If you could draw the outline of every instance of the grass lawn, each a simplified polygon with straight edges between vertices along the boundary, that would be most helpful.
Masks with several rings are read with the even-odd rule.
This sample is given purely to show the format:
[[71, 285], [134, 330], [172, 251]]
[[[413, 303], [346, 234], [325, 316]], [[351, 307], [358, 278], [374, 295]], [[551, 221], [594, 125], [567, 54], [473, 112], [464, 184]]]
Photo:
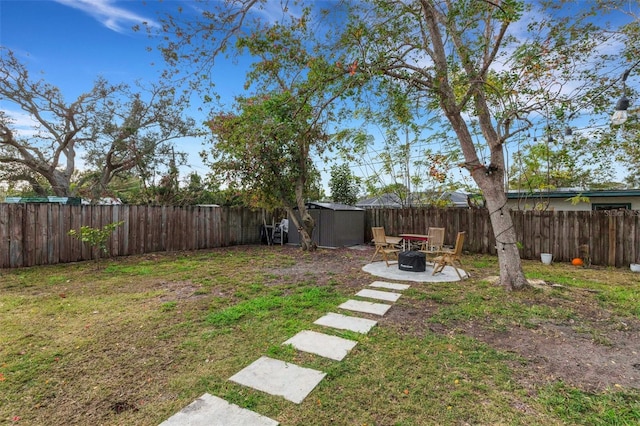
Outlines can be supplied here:
[[[41, 425], [157, 425], [206, 392], [279, 421], [283, 425], [640, 425], [640, 275], [614, 268], [577, 268], [571, 265], [523, 261], [527, 277], [545, 282], [522, 292], [506, 292], [492, 282], [498, 271], [496, 257], [467, 255], [462, 259], [473, 278], [457, 283], [414, 283], [381, 319], [367, 336], [323, 328], [312, 323], [377, 279], [361, 271], [373, 250], [320, 250], [310, 254], [289, 246], [245, 246], [197, 252], [152, 255], [104, 260], [100, 270], [92, 262], [0, 271], [0, 424]], [[327, 372], [327, 376], [300, 405], [226, 380], [263, 355]], [[314, 330], [358, 340], [357, 346], [340, 362], [296, 351], [281, 343], [303, 330]]]

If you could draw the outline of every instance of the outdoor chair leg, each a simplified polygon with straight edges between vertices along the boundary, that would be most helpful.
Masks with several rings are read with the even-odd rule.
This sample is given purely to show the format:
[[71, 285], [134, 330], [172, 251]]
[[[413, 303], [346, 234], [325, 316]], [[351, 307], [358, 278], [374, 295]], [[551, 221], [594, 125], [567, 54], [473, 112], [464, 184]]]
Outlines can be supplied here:
[[371, 264], [374, 260], [376, 256], [380, 251], [380, 247], [376, 246], [376, 249], [370, 261]]
[[442, 259], [438, 261], [435, 260], [438, 258], [434, 258], [434, 268], [432, 274], [432, 276], [443, 271], [444, 268], [447, 263], [446, 260]]
[[[387, 269], [389, 266], [389, 262], [387, 253], [383, 251], [383, 256], [386, 263]], [[395, 253], [396, 259], [397, 257], [397, 253]]]
[[453, 267], [457, 274], [460, 279], [460, 280], [464, 280], [463, 279], [458, 269], [455, 265], [450, 265]]
[[470, 273], [469, 275], [468, 271], [464, 270], [463, 267], [462, 263], [458, 260], [459, 268], [465, 271], [465, 277], [462, 277], [457, 266], [452, 262], [452, 265], [451, 265], [456, 271], [456, 272], [462, 281], [463, 280], [466, 278], [470, 278]]

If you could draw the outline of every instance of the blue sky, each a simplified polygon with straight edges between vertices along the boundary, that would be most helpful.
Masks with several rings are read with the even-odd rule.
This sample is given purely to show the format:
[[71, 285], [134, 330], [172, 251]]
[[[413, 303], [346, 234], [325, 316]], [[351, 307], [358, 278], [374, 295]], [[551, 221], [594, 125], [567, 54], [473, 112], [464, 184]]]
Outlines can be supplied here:
[[62, 89], [66, 96], [70, 99], [91, 88], [93, 82], [99, 74], [113, 81], [132, 81], [138, 78], [155, 78], [159, 68], [151, 66], [152, 62], [160, 63], [160, 57], [145, 50], [151, 41], [144, 34], [131, 31], [132, 26], [143, 21], [154, 21], [154, 9], [137, 1], [117, 2], [92, 0], [86, 2], [66, 0], [0, 0], [0, 38], [2, 45], [11, 48], [32, 72], [42, 71], [46, 80]]
[[[134, 32], [131, 27], [142, 22], [155, 23], [157, 18], [157, 12], [170, 11], [186, 3], [181, 1], [150, 2], [101, 0], [0, 0], [0, 44], [11, 49], [29, 70], [33, 79], [42, 79], [59, 88], [69, 103], [79, 95], [90, 90], [98, 76], [103, 76], [112, 83], [132, 83], [138, 80], [157, 81], [164, 66], [163, 60], [155, 50], [149, 51], [148, 47], [155, 47], [154, 40], [149, 39], [144, 31]], [[179, 149], [190, 153], [190, 169], [204, 175], [208, 170], [201, 163], [197, 153], [202, 149], [201, 141], [192, 139], [179, 141]], [[243, 90], [244, 74], [226, 67], [221, 62], [221, 73], [226, 72], [224, 89], [229, 98]], [[190, 114], [200, 123], [206, 118], [206, 114], [194, 112]]]

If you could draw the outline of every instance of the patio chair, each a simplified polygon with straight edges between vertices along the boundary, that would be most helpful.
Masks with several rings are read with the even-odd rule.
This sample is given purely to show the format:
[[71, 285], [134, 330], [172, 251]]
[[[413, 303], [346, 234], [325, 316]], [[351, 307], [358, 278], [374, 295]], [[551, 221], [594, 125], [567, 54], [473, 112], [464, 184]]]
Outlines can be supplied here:
[[439, 254], [437, 253], [443, 250], [445, 232], [445, 228], [429, 227], [427, 232], [428, 240], [423, 243], [419, 251], [423, 252], [426, 255]]
[[387, 237], [383, 227], [372, 227], [373, 240], [375, 245], [375, 251], [370, 261], [373, 262], [377, 255], [380, 254], [385, 262], [387, 267], [389, 266], [389, 256], [392, 255], [397, 259], [400, 250], [394, 246], [402, 240], [397, 237]]
[[[442, 250], [437, 253], [440, 255], [434, 258], [434, 267], [432, 275], [443, 271], [445, 266], [452, 266], [461, 280], [463, 279], [458, 267], [462, 268], [461, 258], [464, 241], [467, 232], [458, 232], [456, 239], [455, 247], [451, 250]], [[469, 277], [469, 274], [465, 272], [466, 276], [464, 277]]]

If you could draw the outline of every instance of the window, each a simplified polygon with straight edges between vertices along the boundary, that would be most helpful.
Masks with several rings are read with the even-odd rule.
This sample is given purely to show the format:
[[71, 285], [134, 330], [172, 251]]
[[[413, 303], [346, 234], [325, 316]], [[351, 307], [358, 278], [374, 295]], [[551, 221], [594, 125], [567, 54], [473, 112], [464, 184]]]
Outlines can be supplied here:
[[599, 210], [630, 210], [631, 208], [631, 203], [593, 203], [592, 206], [592, 210], [596, 211]]

